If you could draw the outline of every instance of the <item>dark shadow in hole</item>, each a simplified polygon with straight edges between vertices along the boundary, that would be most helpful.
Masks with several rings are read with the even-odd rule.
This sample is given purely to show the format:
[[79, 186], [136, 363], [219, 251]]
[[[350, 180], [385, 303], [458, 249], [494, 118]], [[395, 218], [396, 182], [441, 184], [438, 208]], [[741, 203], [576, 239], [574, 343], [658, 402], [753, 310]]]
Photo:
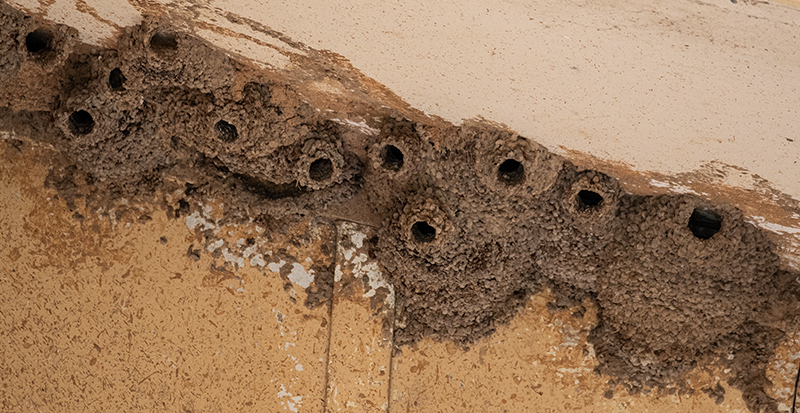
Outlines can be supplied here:
[[436, 236], [436, 229], [424, 221], [417, 221], [412, 225], [411, 232], [413, 237], [416, 242], [421, 243], [428, 243], [434, 240]]
[[507, 159], [498, 166], [498, 179], [508, 185], [514, 185], [522, 182], [525, 176], [524, 165], [517, 161], [512, 159]]
[[157, 32], [151, 37], [150, 41], [150, 45], [151, 49], [157, 52], [172, 52], [177, 51], [178, 47], [178, 43], [177, 38], [174, 33], [161, 32]]
[[53, 39], [52, 33], [48, 30], [43, 28], [39, 28], [28, 34], [25, 41], [27, 49], [29, 53], [41, 55], [51, 50]]
[[593, 191], [585, 190], [580, 190], [577, 195], [577, 199], [579, 208], [583, 210], [592, 209], [599, 207], [603, 203], [604, 199], [601, 195]]
[[382, 166], [386, 169], [394, 171], [397, 171], [401, 169], [404, 163], [404, 154], [400, 149], [393, 145], [385, 145], [381, 151], [381, 158], [383, 162]]
[[709, 239], [721, 229], [721, 224], [723, 220], [722, 216], [715, 212], [707, 209], [695, 208], [689, 220], [688, 225], [694, 236], [700, 239]]
[[94, 127], [95, 123], [93, 117], [87, 111], [83, 110], [79, 110], [72, 113], [69, 117], [69, 123], [70, 129], [73, 134], [80, 135], [85, 135], [91, 133]]
[[223, 120], [219, 120], [215, 125], [215, 129], [217, 133], [217, 137], [222, 141], [228, 143], [232, 143], [238, 139], [238, 133], [237, 128], [233, 125]]
[[305, 192], [297, 185], [297, 182], [293, 182], [285, 184], [280, 184], [255, 178], [247, 175], [235, 174], [235, 176], [248, 191], [252, 192], [261, 197], [271, 199], [278, 199], [299, 196]]
[[333, 164], [331, 160], [326, 158], [320, 158], [311, 163], [309, 167], [309, 177], [313, 180], [319, 182], [324, 181], [330, 179], [333, 173]]
[[120, 68], [115, 68], [110, 72], [108, 81], [111, 89], [115, 91], [120, 91], [124, 90], [124, 83], [126, 80], [125, 76], [122, 74]]

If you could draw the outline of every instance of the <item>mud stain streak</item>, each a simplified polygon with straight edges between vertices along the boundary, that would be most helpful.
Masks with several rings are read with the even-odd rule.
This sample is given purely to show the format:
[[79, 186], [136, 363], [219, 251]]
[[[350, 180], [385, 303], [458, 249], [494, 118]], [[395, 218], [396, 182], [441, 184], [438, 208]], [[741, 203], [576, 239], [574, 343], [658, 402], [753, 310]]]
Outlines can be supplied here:
[[119, 34], [122, 28], [118, 24], [113, 21], [103, 18], [94, 8], [89, 5], [83, 0], [75, 0], [76, 9], [80, 12], [88, 14], [95, 18], [95, 19], [115, 28], [115, 34]]
[[198, 28], [208, 30], [227, 37], [246, 40], [257, 44], [261, 46], [270, 48], [285, 56], [290, 57], [294, 55], [294, 53], [289, 52], [275, 45], [257, 38], [225, 28], [202, 21], [197, 21], [192, 23]]
[[258, 22], [227, 11], [226, 13], [219, 13], [217, 14], [234, 24], [244, 24], [254, 31], [266, 34], [267, 35], [283, 42], [290, 46], [302, 51], [307, 51], [312, 50], [311, 48], [301, 42], [292, 39], [281, 32], [272, 29]]
[[168, 13], [168, 9], [163, 5], [155, 1], [149, 0], [128, 0], [128, 3], [132, 6], [143, 15], [162, 15]]

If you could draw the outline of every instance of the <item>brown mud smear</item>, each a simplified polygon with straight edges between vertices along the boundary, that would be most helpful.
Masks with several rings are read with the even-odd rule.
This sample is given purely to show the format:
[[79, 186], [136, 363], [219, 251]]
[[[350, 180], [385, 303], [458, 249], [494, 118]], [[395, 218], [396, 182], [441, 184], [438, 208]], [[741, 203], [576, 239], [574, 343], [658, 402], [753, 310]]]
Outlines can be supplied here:
[[[533, 292], [549, 287], [557, 293], [553, 309], [576, 305], [588, 298], [597, 302], [599, 323], [590, 336], [600, 362], [599, 372], [613, 376], [631, 392], [668, 385], [699, 362], [716, 361], [731, 368], [751, 410], [776, 410], [775, 401], [765, 394], [765, 364], [784, 334], [795, 331], [798, 306], [797, 274], [782, 268], [772, 241], [734, 208], [687, 195], [639, 196], [622, 191], [616, 179], [597, 171], [581, 170], [533, 141], [497, 127], [473, 122], [457, 127], [366, 101], [337, 101], [338, 108], [359, 107], [358, 114], [314, 104], [284, 74], [257, 70], [158, 19], [146, 19], [142, 25], [125, 29], [115, 49], [95, 49], [75, 43], [75, 30], [38, 21], [0, 3], [0, 129], [50, 145], [62, 153], [65, 167], [54, 169], [48, 181], [69, 203], [80, 197], [99, 205], [121, 197], [147, 198], [157, 189], [225, 200], [226, 221], [253, 220], [270, 232], [279, 232], [301, 219], [345, 219], [372, 225], [376, 230], [368, 244], [393, 281], [397, 296], [397, 328], [394, 340], [401, 346], [428, 336], [465, 344], [487, 335], [516, 314]], [[329, 279], [309, 292], [308, 306], [327, 305], [332, 283]], [[167, 206], [176, 217], [190, 214], [189, 204], [182, 198]], [[87, 183], [96, 189], [92, 195], [75, 191]], [[710, 388], [709, 397], [723, 397]]]

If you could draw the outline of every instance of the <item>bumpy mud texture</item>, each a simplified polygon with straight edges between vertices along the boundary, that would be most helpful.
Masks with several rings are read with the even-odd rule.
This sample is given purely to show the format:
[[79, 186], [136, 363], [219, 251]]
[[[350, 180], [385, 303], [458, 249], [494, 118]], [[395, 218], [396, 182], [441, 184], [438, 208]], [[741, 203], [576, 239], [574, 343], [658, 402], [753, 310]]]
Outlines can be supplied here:
[[[797, 308], [796, 274], [781, 270], [771, 242], [733, 207], [709, 204], [694, 196], [641, 197], [621, 192], [613, 178], [596, 171], [582, 171], [532, 141], [496, 127], [475, 123], [457, 127], [410, 116], [371, 102], [349, 102], [363, 109], [367, 127], [349, 128], [342, 121], [347, 115], [308, 103], [285, 74], [259, 71], [155, 18], [124, 31], [115, 50], [100, 50], [76, 44], [74, 29], [36, 21], [0, 3], [0, 128], [56, 146], [71, 165], [49, 179], [70, 200], [78, 178], [110, 196], [143, 197], [176, 183], [189, 193], [225, 200], [229, 219], [255, 219], [269, 231], [279, 231], [294, 220], [343, 218], [372, 224], [376, 229], [369, 242], [394, 284], [397, 295], [397, 344], [411, 343], [426, 335], [466, 343], [487, 335], [521, 308], [532, 292], [548, 286], [557, 293], [556, 307], [574, 304], [588, 297], [597, 301], [600, 321], [590, 337], [601, 363], [598, 371], [615, 376], [631, 391], [670, 383], [702, 359], [717, 359], [729, 365], [752, 410], [777, 408], [764, 392], [764, 364], [796, 316], [774, 309]], [[327, 304], [331, 286], [320, 285], [309, 305]], [[177, 217], [189, 204], [170, 205]]]

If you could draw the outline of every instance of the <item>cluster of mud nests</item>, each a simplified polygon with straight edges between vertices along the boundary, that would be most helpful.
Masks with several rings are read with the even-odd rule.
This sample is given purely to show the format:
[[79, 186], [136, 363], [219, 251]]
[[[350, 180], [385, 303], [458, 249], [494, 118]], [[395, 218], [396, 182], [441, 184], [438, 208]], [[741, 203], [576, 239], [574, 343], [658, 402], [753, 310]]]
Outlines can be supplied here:
[[[459, 127], [409, 118], [378, 105], [361, 116], [363, 127], [354, 129], [333, 116], [345, 116], [314, 107], [282, 75], [255, 70], [206, 43], [154, 19], [126, 29], [114, 49], [98, 49], [79, 43], [74, 29], [40, 22], [0, 3], [0, 128], [54, 146], [108, 196], [142, 197], [171, 182], [179, 182], [192, 192], [223, 197], [231, 219], [253, 218], [275, 231], [288, 220], [344, 218], [373, 224], [372, 249], [396, 288], [399, 327], [395, 339], [402, 345], [426, 336], [466, 343], [487, 335], [518, 311], [532, 293], [547, 286], [557, 293], [556, 307], [573, 306], [588, 298], [597, 302], [600, 322], [590, 336], [600, 363], [599, 371], [616, 377], [631, 390], [661, 388], [702, 360], [716, 360], [730, 367], [752, 410], [775, 409], [775, 402], [765, 395], [765, 364], [780, 339], [792, 328], [797, 306], [796, 274], [782, 269], [772, 243], [734, 207], [711, 204], [695, 196], [637, 196], [621, 191], [615, 179], [597, 171], [582, 171], [531, 140], [500, 128], [474, 123]], [[56, 186], [68, 192], [70, 182]]]

